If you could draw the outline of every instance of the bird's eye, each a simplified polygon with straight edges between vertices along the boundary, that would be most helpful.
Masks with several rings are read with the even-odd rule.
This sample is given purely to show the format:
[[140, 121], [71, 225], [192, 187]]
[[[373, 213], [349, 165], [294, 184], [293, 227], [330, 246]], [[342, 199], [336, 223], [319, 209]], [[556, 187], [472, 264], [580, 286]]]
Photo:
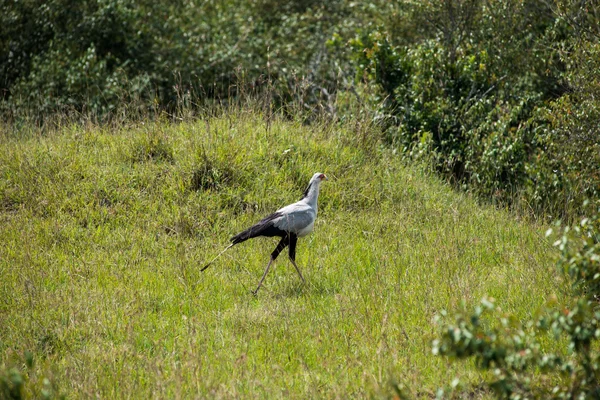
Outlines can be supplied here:
[[325, 177], [325, 175], [324, 174], [320, 174], [319, 179], [323, 180]]

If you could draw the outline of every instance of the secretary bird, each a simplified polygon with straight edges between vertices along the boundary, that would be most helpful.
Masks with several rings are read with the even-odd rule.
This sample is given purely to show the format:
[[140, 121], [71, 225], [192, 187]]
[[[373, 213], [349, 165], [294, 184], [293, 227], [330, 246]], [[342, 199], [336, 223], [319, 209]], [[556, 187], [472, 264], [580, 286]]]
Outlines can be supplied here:
[[295, 261], [297, 238], [305, 236], [312, 232], [317, 215], [317, 203], [320, 183], [328, 178], [323, 173], [315, 173], [311, 179], [300, 201], [286, 206], [267, 216], [252, 226], [231, 238], [231, 244], [200, 270], [205, 270], [219, 257], [230, 248], [249, 239], [261, 236], [272, 237], [276, 236], [282, 238], [272, 253], [263, 275], [256, 289], [252, 293], [256, 295], [269, 271], [271, 264], [285, 248], [289, 245], [289, 258], [303, 282], [305, 281]]

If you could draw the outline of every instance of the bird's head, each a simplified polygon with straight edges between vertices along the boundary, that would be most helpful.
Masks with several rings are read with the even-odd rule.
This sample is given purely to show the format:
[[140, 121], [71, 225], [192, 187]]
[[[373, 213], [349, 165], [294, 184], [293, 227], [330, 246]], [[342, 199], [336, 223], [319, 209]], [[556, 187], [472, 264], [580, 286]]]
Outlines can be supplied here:
[[325, 174], [321, 173], [315, 173], [311, 179], [310, 183], [312, 184], [312, 183], [316, 182], [320, 183], [321, 181], [328, 180], [327, 176]]
[[319, 173], [315, 173], [311, 179], [308, 186], [304, 192], [303, 195], [302, 199], [304, 199], [308, 197], [313, 189], [315, 194], [318, 196], [318, 192], [319, 184], [323, 181], [328, 179], [325, 174]]

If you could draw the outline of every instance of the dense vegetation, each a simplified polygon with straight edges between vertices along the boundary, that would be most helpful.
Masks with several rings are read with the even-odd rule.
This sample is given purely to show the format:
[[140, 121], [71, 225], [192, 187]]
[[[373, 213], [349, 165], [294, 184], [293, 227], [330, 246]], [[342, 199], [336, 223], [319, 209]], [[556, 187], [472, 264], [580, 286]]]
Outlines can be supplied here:
[[417, 41], [408, 42], [402, 32], [384, 29], [363, 33], [354, 43], [361, 51], [360, 64], [369, 82], [377, 82], [381, 97], [380, 118], [387, 138], [411, 156], [432, 158], [438, 170], [486, 197], [505, 202], [520, 201], [536, 213], [554, 217], [568, 217], [581, 211], [586, 198], [598, 198], [600, 154], [599, 141], [599, 71], [600, 5], [595, 2], [508, 1], [488, 2], [470, 1], [425, 3], [415, 11], [413, 18], [426, 28]]
[[163, 109], [172, 113], [224, 101], [248, 92], [259, 94], [268, 113], [274, 110], [311, 119], [322, 113], [339, 120], [352, 121], [358, 117], [348, 103], [359, 102], [374, 120], [378, 121], [388, 141], [410, 158], [425, 158], [461, 186], [502, 204], [516, 204], [547, 218], [573, 218], [582, 213], [585, 198], [597, 198], [600, 185], [599, 127], [600, 5], [592, 1], [568, 0], [482, 0], [369, 2], [276, 0], [200, 2], [184, 1], [160, 2], [121, 0], [91, 1], [58, 0], [4, 1], [0, 15], [0, 83], [2, 90], [1, 113], [7, 119], [37, 121], [58, 112], [107, 118], [125, 114], [130, 119], [149, 109]]
[[[121, 356], [139, 356], [145, 366], [128, 372], [141, 379], [124, 377], [123, 388], [149, 395], [176, 395], [172, 385], [183, 382], [184, 394], [246, 395], [258, 386], [222, 385], [221, 376], [239, 374], [238, 365], [212, 372], [217, 375], [197, 391], [185, 385], [192, 377], [152, 387], [145, 379], [159, 379], [148, 372], [171, 361], [168, 350], [184, 351], [175, 339], [152, 359], [159, 347], [149, 342], [140, 347], [140, 327], [75, 330], [63, 318], [77, 318], [87, 306], [76, 296], [59, 317], [41, 314], [59, 303], [67, 287], [93, 291], [96, 283], [123, 291], [122, 304], [150, 304], [159, 312], [161, 301], [173, 293], [159, 288], [152, 296], [141, 300], [114, 282], [85, 267], [84, 274], [68, 263], [85, 255], [100, 266], [132, 263], [146, 271], [150, 261], [144, 252], [164, 258], [166, 265], [177, 265], [177, 277], [162, 268], [163, 277], [146, 280], [157, 285], [178, 278], [183, 286], [173, 289], [187, 301], [183, 306], [220, 315], [221, 309], [203, 309], [207, 305], [189, 296], [205, 296], [197, 286], [187, 284], [192, 270], [183, 267], [181, 249], [203, 240], [201, 247], [183, 258], [197, 262], [223, 233], [218, 216], [246, 222], [289, 197], [278, 194], [277, 202], [264, 198], [266, 171], [283, 185], [290, 176], [299, 188], [306, 177], [326, 164], [343, 186], [324, 198], [325, 217], [332, 209], [343, 213], [335, 220], [357, 222], [365, 238], [379, 229], [382, 236], [369, 243], [358, 240], [344, 243], [374, 260], [354, 259], [355, 280], [341, 283], [341, 275], [329, 271], [329, 283], [338, 289], [295, 289], [289, 283], [286, 311], [272, 309], [276, 316], [307, 309], [298, 303], [304, 297], [316, 308], [341, 308], [364, 271], [388, 263], [394, 271], [429, 276], [424, 263], [438, 269], [443, 255], [413, 248], [411, 253], [389, 250], [433, 242], [397, 220], [419, 206], [441, 218], [440, 233], [456, 244], [456, 266], [452, 270], [489, 279], [488, 284], [464, 283], [465, 293], [417, 307], [426, 317], [403, 325], [397, 311], [374, 315], [359, 328], [376, 332], [376, 318], [391, 318], [399, 344], [414, 336], [404, 331], [426, 331], [435, 309], [454, 309], [461, 298], [471, 305], [471, 291], [497, 298], [483, 301], [475, 312], [465, 311], [453, 323], [444, 318], [436, 353], [458, 358], [475, 357], [478, 367], [493, 370], [491, 386], [502, 396], [570, 397], [598, 392], [598, 204], [600, 192], [600, 2], [590, 0], [10, 0], [0, 3], [0, 216], [4, 225], [0, 273], [5, 298], [0, 314], [0, 395], [23, 391], [52, 393], [54, 381], [33, 382], [54, 375], [70, 392], [89, 396], [90, 384], [106, 395], [112, 375], [97, 371], [97, 381], [77, 387], [83, 369], [107, 362], [98, 353], [106, 350], [109, 336]], [[521, 292], [497, 295], [503, 283], [490, 259], [464, 259], [464, 239], [449, 222], [452, 215], [462, 215], [452, 200], [437, 202], [428, 185], [448, 193], [424, 174], [419, 189], [399, 162], [427, 164], [455, 187], [472, 193], [485, 203], [507, 206], [543, 224], [560, 218], [576, 227], [559, 237], [560, 270], [576, 284], [570, 299], [549, 304], [534, 316], [525, 310], [553, 291], [554, 281], [530, 289], [533, 297], [526, 304], [512, 305]], [[391, 367], [389, 375], [375, 369], [374, 359], [353, 353], [374, 378], [323, 373], [327, 394], [384, 393], [384, 378], [394, 376], [401, 382], [415, 382], [399, 370], [399, 363], [413, 364], [428, 387], [415, 393], [409, 384], [397, 394], [431, 395], [435, 384], [457, 372], [463, 381], [476, 382], [472, 369], [449, 371], [448, 376], [439, 374], [439, 361], [425, 360], [425, 340], [399, 356], [387, 342], [375, 351]], [[530, 243], [528, 228], [517, 227], [522, 252], [532, 257], [533, 271], [520, 260], [504, 260], [521, 278], [537, 281], [550, 256], [537, 254], [544, 241]], [[462, 227], [486, 243], [479, 252], [515, 245], [510, 234], [498, 242], [485, 224], [499, 225], [503, 216], [484, 208], [474, 229], [470, 218]], [[276, 390], [300, 366], [282, 361], [263, 395], [288, 395]], [[389, 300], [401, 305], [410, 301], [398, 293], [381, 304], [366, 289], [353, 294], [364, 300], [364, 316]], [[12, 322], [24, 304], [36, 315], [32, 327]], [[273, 360], [250, 358], [233, 338], [229, 343], [256, 369]], [[325, 393], [297, 382], [287, 389], [298, 396]], [[349, 225], [326, 232], [333, 248], [339, 244], [333, 237], [348, 235]], [[72, 349], [86, 361], [70, 370], [65, 364]], [[366, 183], [346, 171], [377, 171], [373, 181]], [[232, 315], [222, 340], [245, 325]], [[10, 365], [29, 365], [28, 384]], [[255, 303], [236, 310], [262, 319]], [[308, 335], [299, 325], [310, 322], [301, 318], [291, 321], [298, 337]], [[367, 339], [354, 346], [368, 353], [377, 344]], [[143, 314], [141, 321], [156, 330], [156, 316]], [[236, 138], [234, 153], [224, 151], [223, 141]], [[395, 238], [386, 229], [393, 225], [409, 237]], [[153, 239], [175, 246], [163, 255]], [[32, 269], [19, 284], [17, 270], [26, 265]], [[118, 235], [134, 233], [135, 240], [125, 246]], [[330, 256], [335, 268], [343, 268], [342, 254]], [[423, 213], [419, 232], [433, 229]], [[239, 304], [240, 292], [218, 304]], [[105, 245], [90, 244], [82, 238], [89, 233]], [[449, 284], [437, 282], [430, 286], [444, 294]], [[330, 353], [332, 365], [349, 354]], [[396, 217], [377, 222], [383, 209]], [[394, 282], [391, 270], [376, 276]], [[291, 129], [303, 138], [295, 141], [284, 130]], [[375, 291], [395, 290], [379, 281]], [[272, 155], [263, 154], [267, 143], [277, 149]], [[120, 247], [122, 260], [106, 249]], [[366, 212], [374, 226], [357, 214]], [[47, 276], [48, 265], [59, 275]], [[551, 330], [559, 342], [547, 339]]]

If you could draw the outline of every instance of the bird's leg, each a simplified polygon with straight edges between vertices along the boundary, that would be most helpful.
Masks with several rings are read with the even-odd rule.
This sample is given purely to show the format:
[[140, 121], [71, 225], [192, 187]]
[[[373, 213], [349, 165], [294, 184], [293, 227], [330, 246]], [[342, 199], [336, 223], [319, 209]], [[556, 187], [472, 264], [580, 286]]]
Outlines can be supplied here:
[[302, 275], [300, 271], [298, 266], [297, 266], [295, 262], [291, 257], [290, 260], [294, 266], [300, 277], [304, 284], [305, 282], [305, 280]]
[[274, 251], [272, 252], [271, 256], [264, 273], [260, 281], [258, 286], [254, 292], [253, 290], [253, 294], [256, 295], [262, 284], [266, 276], [267, 275], [272, 262], [277, 258], [280, 253], [289, 243], [289, 238], [290, 237], [286, 236], [281, 239]]
[[266, 276], [267, 275], [272, 262], [274, 261], [274, 258], [271, 256], [264, 273], [259, 283], [257, 288], [252, 292], [255, 295], [257, 295], [257, 293], [263, 282]]
[[298, 237], [294, 234], [290, 234], [289, 253], [289, 258], [299, 275], [302, 281], [305, 283], [305, 280], [302, 275], [299, 268], [295, 262], [296, 246]]

